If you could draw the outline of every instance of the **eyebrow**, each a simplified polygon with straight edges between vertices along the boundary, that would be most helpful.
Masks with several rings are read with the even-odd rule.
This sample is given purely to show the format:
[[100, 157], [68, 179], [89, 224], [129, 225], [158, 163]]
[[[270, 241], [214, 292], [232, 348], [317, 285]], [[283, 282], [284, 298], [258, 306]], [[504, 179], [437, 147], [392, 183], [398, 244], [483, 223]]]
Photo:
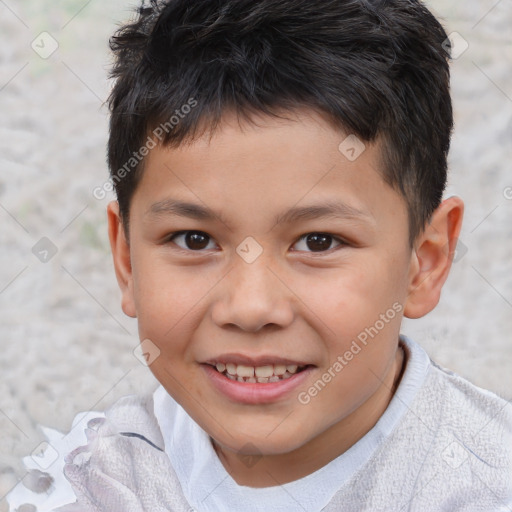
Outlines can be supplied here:
[[170, 215], [178, 216], [192, 219], [209, 221], [218, 220], [230, 229], [228, 224], [221, 214], [216, 212], [208, 207], [197, 204], [179, 200], [168, 198], [155, 203], [147, 210], [146, 215], [150, 217], [158, 217]]
[[312, 220], [320, 218], [344, 218], [356, 220], [370, 220], [373, 218], [369, 213], [342, 202], [327, 202], [320, 205], [315, 205], [300, 207], [294, 207], [281, 214], [277, 215], [275, 219], [275, 224], [285, 224], [299, 221]]
[[[284, 212], [277, 215], [274, 219], [274, 225], [281, 224], [289, 224], [300, 221], [312, 220], [322, 218], [345, 218], [353, 220], [369, 221], [374, 220], [373, 216], [368, 212], [361, 210], [342, 202], [326, 202], [320, 205], [313, 205], [300, 207], [295, 206]], [[157, 217], [165, 215], [173, 215], [190, 218], [198, 220], [218, 220], [227, 225], [221, 214], [206, 206], [188, 202], [168, 198], [153, 204], [145, 214]]]

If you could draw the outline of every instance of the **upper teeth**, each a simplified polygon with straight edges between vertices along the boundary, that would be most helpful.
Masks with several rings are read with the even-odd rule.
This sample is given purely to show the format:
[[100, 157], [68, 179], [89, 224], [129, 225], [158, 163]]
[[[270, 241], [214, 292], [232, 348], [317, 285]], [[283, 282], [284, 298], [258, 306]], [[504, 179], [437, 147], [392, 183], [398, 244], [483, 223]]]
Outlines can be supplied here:
[[242, 365], [238, 365], [231, 363], [223, 364], [225, 363], [216, 363], [216, 369], [222, 373], [227, 370], [227, 373], [232, 376], [244, 377], [249, 378], [253, 377], [260, 378], [269, 378], [273, 376], [283, 376], [287, 372], [290, 374], [295, 374], [298, 369], [298, 365], [268, 365], [255, 367]]

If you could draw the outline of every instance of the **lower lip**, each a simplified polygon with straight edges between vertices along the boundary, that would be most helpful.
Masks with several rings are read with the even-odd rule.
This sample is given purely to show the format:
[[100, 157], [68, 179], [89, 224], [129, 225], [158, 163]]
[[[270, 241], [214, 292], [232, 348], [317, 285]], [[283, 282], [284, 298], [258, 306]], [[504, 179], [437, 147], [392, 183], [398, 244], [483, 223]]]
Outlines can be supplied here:
[[288, 395], [306, 380], [314, 368], [310, 366], [286, 379], [271, 383], [245, 383], [229, 379], [215, 369], [211, 365], [201, 364], [201, 366], [216, 389], [233, 401], [240, 403], [253, 405], [274, 402]]

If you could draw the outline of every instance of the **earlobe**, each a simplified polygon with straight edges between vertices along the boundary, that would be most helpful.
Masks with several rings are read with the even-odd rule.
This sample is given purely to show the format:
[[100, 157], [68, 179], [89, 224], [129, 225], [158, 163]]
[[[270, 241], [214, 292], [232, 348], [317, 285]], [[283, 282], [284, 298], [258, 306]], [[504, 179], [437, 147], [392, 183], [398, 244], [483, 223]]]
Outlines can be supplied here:
[[109, 237], [117, 280], [122, 293], [122, 308], [124, 313], [128, 316], [135, 318], [136, 313], [133, 290], [133, 278], [130, 253], [130, 247], [125, 235], [124, 227], [119, 212], [119, 206], [117, 201], [111, 201], [107, 207], [108, 225], [108, 229]]
[[448, 276], [456, 249], [458, 237], [461, 229], [464, 209], [463, 201], [457, 197], [450, 197], [442, 202], [433, 214], [423, 233], [418, 238], [411, 256], [408, 294], [404, 310], [404, 315], [409, 318], [419, 318], [430, 312], [438, 304], [442, 288]]

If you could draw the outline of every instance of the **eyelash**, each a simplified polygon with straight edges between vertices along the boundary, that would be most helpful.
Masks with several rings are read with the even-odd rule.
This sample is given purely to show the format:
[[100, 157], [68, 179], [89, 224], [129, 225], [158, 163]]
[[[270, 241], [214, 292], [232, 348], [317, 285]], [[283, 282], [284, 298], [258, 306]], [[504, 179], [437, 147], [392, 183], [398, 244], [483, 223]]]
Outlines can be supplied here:
[[[307, 240], [307, 237], [311, 235], [323, 235], [330, 238], [339, 244], [337, 247], [331, 248], [324, 251], [295, 251], [298, 252], [306, 252], [310, 254], [317, 255], [325, 254], [344, 246], [349, 245], [346, 241], [332, 234], [324, 232], [318, 232], [314, 231], [305, 234], [299, 237], [293, 245], [295, 245], [303, 240]], [[188, 253], [193, 252], [197, 253], [206, 252], [207, 249], [194, 250], [188, 248], [184, 248], [175, 243], [175, 239], [180, 236], [183, 236], [192, 233], [201, 234], [208, 238], [209, 242], [214, 240], [211, 236], [204, 232], [199, 230], [182, 230], [184, 231], [179, 231], [172, 234], [166, 238], [165, 242], [168, 243], [173, 242], [181, 250]]]

